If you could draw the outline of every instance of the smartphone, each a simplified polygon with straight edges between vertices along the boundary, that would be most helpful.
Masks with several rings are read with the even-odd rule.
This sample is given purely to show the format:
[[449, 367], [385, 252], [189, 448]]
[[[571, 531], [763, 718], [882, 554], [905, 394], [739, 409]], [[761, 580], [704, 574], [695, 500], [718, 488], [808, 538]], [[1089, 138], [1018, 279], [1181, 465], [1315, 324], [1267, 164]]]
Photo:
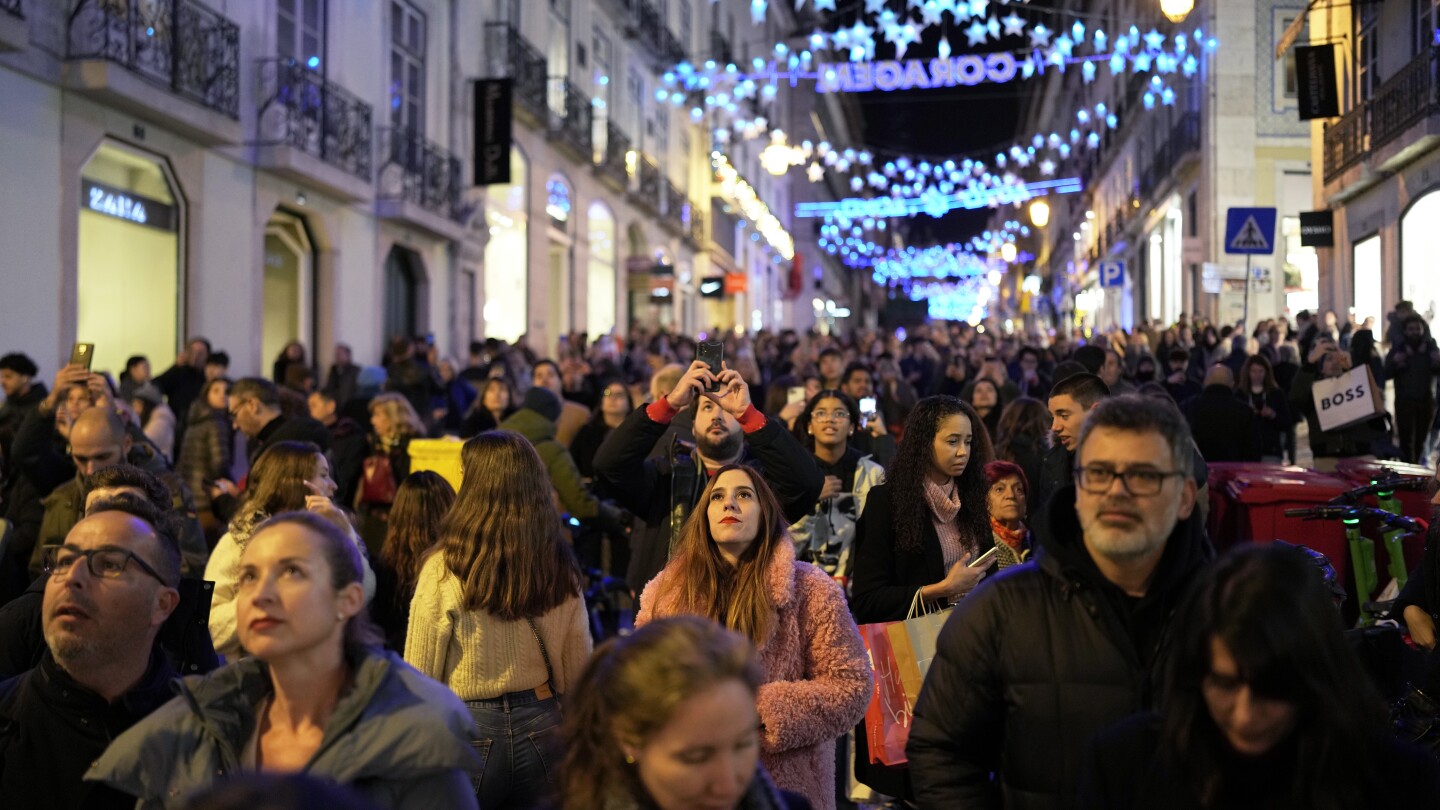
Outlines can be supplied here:
[[981, 555], [968, 563], [968, 567], [973, 568], [982, 567], [989, 563], [989, 561], [995, 557], [998, 552], [998, 546], [993, 546]]
[[806, 402], [805, 389], [802, 385], [795, 387], [790, 387], [787, 392], [787, 404], [793, 404], [802, 403]]
[[77, 342], [74, 346], [70, 360], [70, 364], [83, 366], [85, 369], [90, 370], [92, 366], [94, 343], [87, 343]]
[[862, 397], [859, 402], [859, 407], [862, 417], [867, 418], [876, 415], [877, 402], [875, 397]]
[[[712, 374], [718, 377], [723, 369], [723, 343], [719, 341], [703, 341], [698, 343], [697, 359], [707, 364]], [[712, 391], [719, 391], [719, 382], [711, 385], [707, 390]]]

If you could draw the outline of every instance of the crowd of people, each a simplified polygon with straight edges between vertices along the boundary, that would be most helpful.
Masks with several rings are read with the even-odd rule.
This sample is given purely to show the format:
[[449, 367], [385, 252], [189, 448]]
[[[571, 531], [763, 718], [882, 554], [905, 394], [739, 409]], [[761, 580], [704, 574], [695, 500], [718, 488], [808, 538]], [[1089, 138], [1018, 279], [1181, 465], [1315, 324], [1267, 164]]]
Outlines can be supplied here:
[[[637, 328], [624, 337], [565, 335], [549, 358], [520, 342], [476, 341], [464, 360], [441, 356], [429, 339], [392, 339], [379, 365], [363, 365], [341, 344], [323, 374], [301, 343], [288, 344], [266, 376], [229, 377], [229, 358], [199, 337], [159, 376], [145, 357], [131, 357], [118, 379], [73, 363], [42, 379], [38, 362], [18, 352], [0, 358], [0, 797], [18, 807], [275, 807], [834, 808], [854, 802], [942, 808], [1431, 806], [1440, 801], [1437, 752], [1395, 735], [1383, 700], [1348, 643], [1332, 594], [1304, 549], [1244, 543], [1218, 556], [1205, 523], [1209, 463], [1393, 458], [1435, 466], [1440, 352], [1424, 317], [1400, 305], [1385, 330], [1307, 313], [1242, 329], [1187, 319], [1104, 333], [1009, 333], [998, 324], [931, 323], [893, 332], [680, 335]], [[860, 626], [904, 621], [919, 611], [949, 611], [910, 722], [905, 764], [882, 763], [864, 718], [877, 684]], [[1420, 692], [1440, 691], [1440, 491], [1422, 559], [1395, 609], [1422, 657]], [[1322, 425], [1312, 391], [1357, 368], [1377, 391], [1362, 420]], [[460, 486], [411, 464], [412, 441], [460, 437]]]

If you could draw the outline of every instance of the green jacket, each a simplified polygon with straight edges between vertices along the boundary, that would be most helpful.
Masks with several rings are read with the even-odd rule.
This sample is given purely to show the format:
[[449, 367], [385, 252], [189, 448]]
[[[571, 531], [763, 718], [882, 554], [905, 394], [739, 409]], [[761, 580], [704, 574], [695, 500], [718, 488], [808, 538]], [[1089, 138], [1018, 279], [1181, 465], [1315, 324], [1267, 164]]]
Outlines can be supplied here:
[[598, 499], [585, 488], [580, 472], [568, 450], [556, 440], [556, 424], [531, 409], [522, 408], [501, 422], [497, 429], [512, 431], [521, 435], [531, 442], [547, 468], [553, 486], [565, 511], [576, 519], [588, 519], [598, 516], [601, 508]]
[[[392, 652], [374, 650], [356, 661], [352, 688], [337, 702], [326, 728], [323, 741], [304, 772], [350, 786], [384, 808], [426, 810], [433, 808], [477, 808], [476, 796], [467, 772], [477, 771], [481, 765], [468, 739], [471, 717], [464, 704], [444, 686], [420, 674]], [[255, 707], [273, 690], [265, 663], [249, 657], [204, 676], [193, 676], [175, 682], [179, 695], [117, 738], [84, 777], [138, 797], [137, 810], [182, 808], [192, 795], [213, 785], [217, 780], [242, 772], [240, 756], [256, 729]]]

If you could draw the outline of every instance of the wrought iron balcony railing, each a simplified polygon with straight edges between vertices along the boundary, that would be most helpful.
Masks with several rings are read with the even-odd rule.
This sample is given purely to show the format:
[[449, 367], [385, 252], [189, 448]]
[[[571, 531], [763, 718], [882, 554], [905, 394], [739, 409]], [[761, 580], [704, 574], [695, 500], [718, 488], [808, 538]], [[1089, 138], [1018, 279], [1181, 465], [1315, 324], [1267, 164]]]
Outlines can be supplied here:
[[550, 120], [550, 131], [551, 137], [572, 145], [584, 155], [592, 152], [592, 108], [589, 98], [577, 89], [569, 80], [562, 77], [550, 78], [549, 92]]
[[639, 155], [635, 165], [636, 182], [632, 188], [632, 192], [637, 202], [657, 213], [661, 211], [661, 190], [662, 173], [656, 164], [647, 156]]
[[627, 166], [627, 154], [630, 149], [630, 141], [613, 121], [606, 121], [604, 148], [599, 155], [596, 168], [599, 173], [617, 182], [621, 188], [627, 188], [629, 184], [629, 172]]
[[669, 178], [662, 176], [660, 182], [660, 194], [662, 205], [662, 212], [666, 222], [678, 232], [682, 234], [687, 233], [689, 229], [688, 220], [688, 212], [689, 206], [685, 194], [679, 190]]
[[368, 182], [372, 176], [372, 108], [352, 94], [319, 74], [288, 58], [272, 58], [259, 61], [257, 93], [260, 103], [257, 121], [257, 144], [262, 145], [287, 145], [300, 149]]
[[642, 51], [663, 64], [672, 66], [686, 59], [685, 47], [669, 30], [656, 6], [648, 0], [626, 0], [632, 23], [628, 32], [640, 40]]
[[536, 47], [525, 39], [513, 25], [503, 22], [486, 23], [485, 35], [487, 51], [490, 57], [489, 72], [492, 77], [508, 77], [514, 80], [514, 102], [527, 111], [542, 123], [548, 121], [547, 84], [547, 71], [546, 60]]
[[424, 138], [422, 134], [407, 128], [382, 127], [378, 132], [378, 144], [381, 161], [378, 181], [380, 198], [407, 201], [445, 218], [457, 221], [461, 218], [462, 173], [460, 160], [443, 147]]
[[[99, 59], [117, 63], [150, 81], [170, 88], [176, 94], [237, 120], [239, 116], [239, 27], [227, 18], [193, 0], [156, 0], [121, 2], [110, 0], [80, 0], [71, 12], [67, 24], [67, 56], [71, 59]], [[16, 0], [11, 10], [18, 13], [20, 3]]]
[[1377, 149], [1404, 133], [1413, 124], [1440, 109], [1440, 85], [1437, 81], [1437, 50], [1428, 48], [1378, 88], [1371, 103], [1371, 149]]
[[686, 236], [692, 245], [698, 248], [703, 248], [705, 245], [704, 215], [692, 205], [689, 214], [688, 230]]
[[1152, 193], [1176, 167], [1185, 155], [1198, 149], [1200, 145], [1200, 118], [1198, 112], [1186, 112], [1173, 126], [1168, 136], [1155, 150], [1149, 164], [1140, 175], [1139, 189], [1143, 196]]
[[1362, 158], [1369, 150], [1370, 120], [1371, 108], [1369, 102], [1362, 102], [1333, 124], [1326, 124], [1324, 128], [1324, 180], [1328, 183]]

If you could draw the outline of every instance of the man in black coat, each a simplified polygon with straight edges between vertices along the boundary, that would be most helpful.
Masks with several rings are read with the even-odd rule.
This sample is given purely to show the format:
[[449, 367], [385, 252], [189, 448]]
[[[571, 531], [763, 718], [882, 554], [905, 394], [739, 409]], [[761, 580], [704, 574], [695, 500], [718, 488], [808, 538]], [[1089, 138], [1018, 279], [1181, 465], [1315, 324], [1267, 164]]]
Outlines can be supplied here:
[[[695, 360], [668, 395], [631, 413], [602, 443], [593, 460], [595, 475], [624, 507], [646, 523], [644, 532], [633, 538], [633, 553], [626, 582], [636, 594], [666, 565], [681, 526], [699, 499], [710, 476], [727, 464], [741, 463], [758, 468], [777, 496], [788, 523], [808, 515], [817, 503], [824, 481], [810, 453], [779, 422], [769, 419], [752, 405], [748, 386], [738, 372], [728, 369], [714, 376], [704, 362]], [[649, 459], [653, 447], [677, 414], [687, 409], [693, 411], [695, 445], [692, 452], [677, 442], [665, 456]]]
[[1228, 366], [1217, 364], [1208, 371], [1203, 391], [1180, 404], [1199, 450], [1207, 462], [1257, 462], [1261, 460], [1262, 448], [1259, 432], [1260, 425], [1255, 413], [1248, 404], [1236, 398], [1233, 377]]
[[1170, 617], [1185, 587], [1210, 554], [1202, 522], [1192, 517], [1197, 490], [1190, 474], [1191, 440], [1185, 421], [1174, 408], [1139, 396], [1106, 398], [1088, 414], [1078, 442], [1076, 486], [1059, 491], [1036, 525], [1038, 563], [1014, 567], [986, 580], [961, 603], [943, 629], [914, 714], [907, 751], [917, 800], [922, 808], [1000, 808], [1028, 810], [1074, 807], [1086, 741], [1095, 731], [1152, 703]]
[[[234, 382], [229, 395], [228, 411], [236, 429], [246, 434], [249, 463], [252, 467], [265, 449], [280, 441], [307, 441], [315, 444], [328, 456], [332, 443], [331, 433], [324, 425], [309, 416], [285, 415], [282, 410], [280, 390], [270, 381], [257, 377], [247, 377]], [[212, 509], [218, 519], [228, 523], [238, 506], [239, 489], [234, 482], [222, 479], [216, 481], [211, 493]]]
[[[46, 398], [48, 391], [44, 384], [32, 380], [39, 373], [36, 365], [28, 356], [18, 353], [9, 353], [0, 358], [0, 385], [5, 395], [4, 404], [0, 406], [0, 465], [7, 465], [10, 457], [14, 436], [26, 415], [32, 411]], [[7, 471], [6, 467], [0, 466], [0, 472]]]
[[174, 531], [142, 499], [128, 498], [105, 503], [73, 528], [46, 579], [42, 613], [47, 651], [37, 667], [0, 684], [0, 793], [7, 807], [133, 808], [135, 799], [101, 784], [81, 781], [84, 773], [112, 740], [174, 696], [168, 685], [176, 675], [154, 641], [179, 600], [180, 554]]

